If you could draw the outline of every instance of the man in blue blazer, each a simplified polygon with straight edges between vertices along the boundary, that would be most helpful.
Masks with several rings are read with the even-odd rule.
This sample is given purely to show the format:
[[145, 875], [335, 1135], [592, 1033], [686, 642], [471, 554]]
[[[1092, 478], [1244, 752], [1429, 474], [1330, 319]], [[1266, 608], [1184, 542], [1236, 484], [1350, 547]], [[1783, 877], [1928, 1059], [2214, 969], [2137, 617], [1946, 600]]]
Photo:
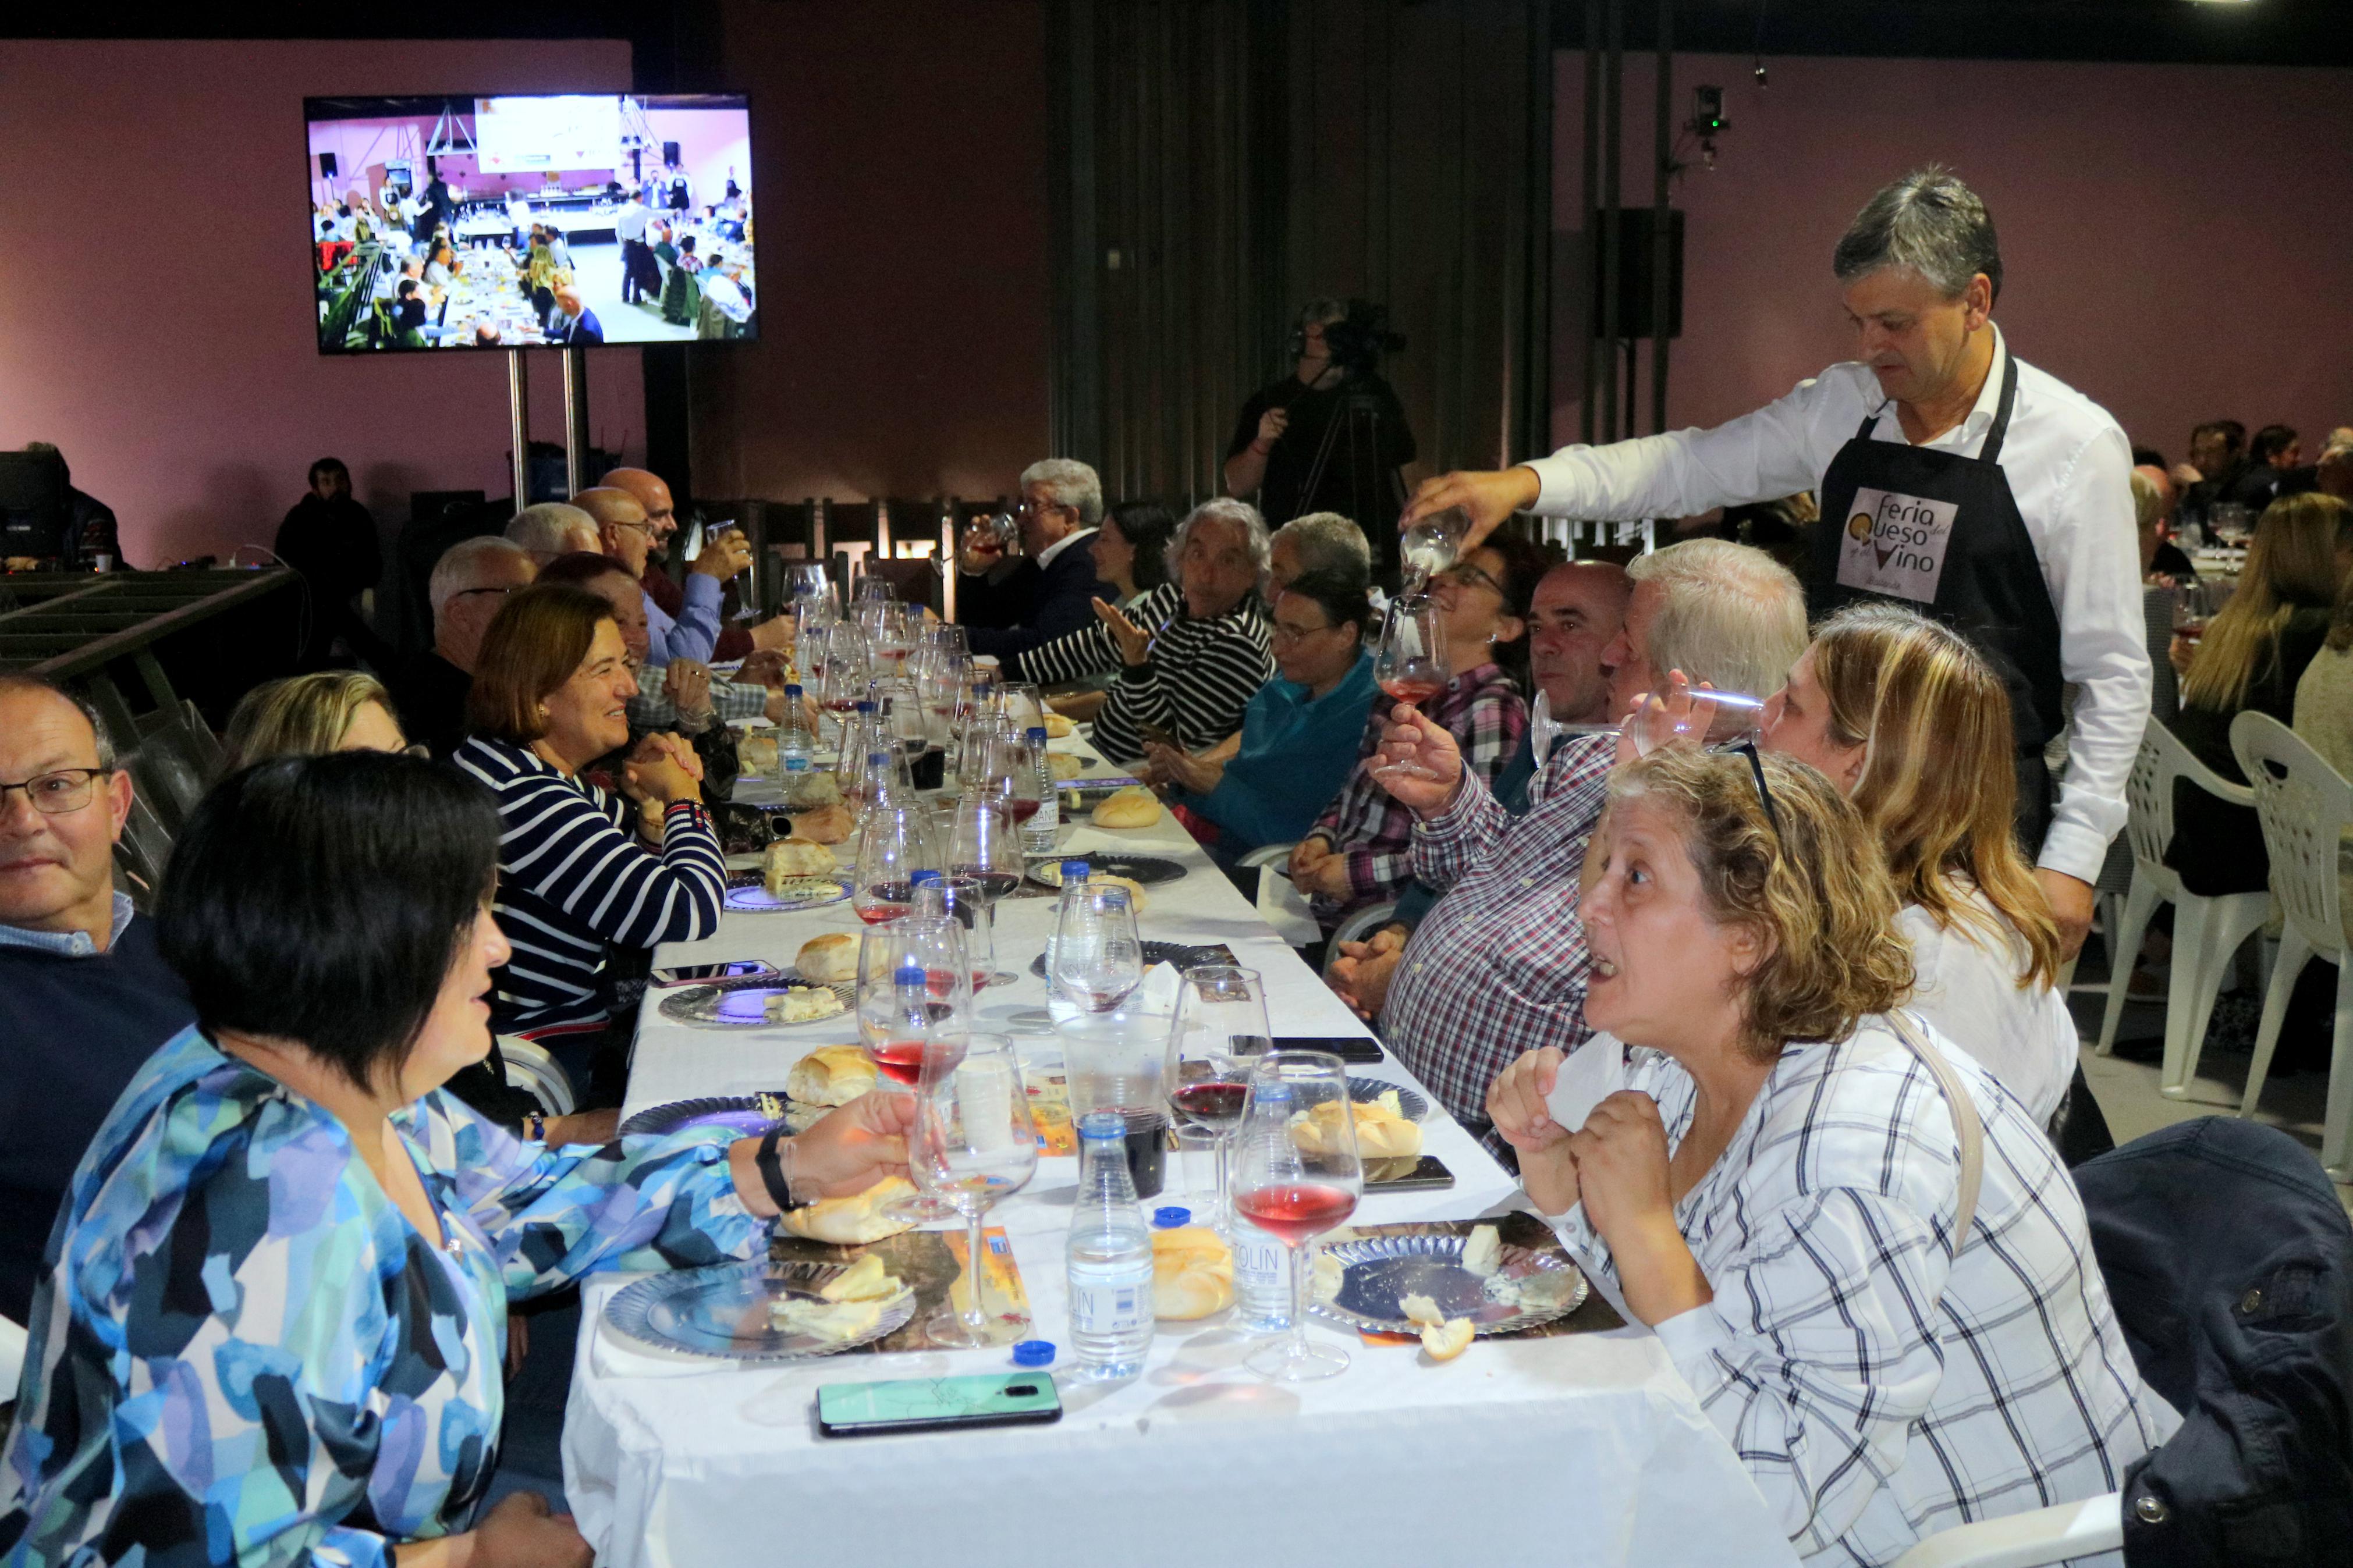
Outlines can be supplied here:
[[1022, 472], [1018, 521], [1024, 557], [1009, 563], [993, 540], [966, 541], [959, 557], [958, 620], [967, 627], [971, 651], [1005, 659], [1097, 621], [1092, 600], [1115, 598], [1115, 587], [1099, 579], [1088, 545], [1104, 510], [1099, 476], [1089, 465], [1068, 458], [1049, 458], [1033, 464]]
[[565, 344], [592, 345], [600, 344], [605, 341], [598, 320], [587, 308], [576, 286], [565, 285], [554, 291], [558, 312], [552, 321], [549, 332], [551, 341]]

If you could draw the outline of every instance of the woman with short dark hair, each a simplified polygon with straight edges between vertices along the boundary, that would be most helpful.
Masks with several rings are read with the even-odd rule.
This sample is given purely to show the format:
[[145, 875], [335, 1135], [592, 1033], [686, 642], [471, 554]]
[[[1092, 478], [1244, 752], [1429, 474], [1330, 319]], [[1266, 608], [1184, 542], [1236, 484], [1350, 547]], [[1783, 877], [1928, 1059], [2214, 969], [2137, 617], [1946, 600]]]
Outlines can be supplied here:
[[627, 704], [638, 690], [610, 602], [575, 585], [534, 585], [510, 596], [485, 634], [468, 701], [472, 735], [452, 753], [451, 762], [496, 795], [502, 826], [495, 910], [515, 932], [516, 961], [502, 971], [492, 1012], [498, 1031], [536, 1037], [599, 1032], [615, 1009], [607, 972], [612, 950], [704, 938], [715, 933], [726, 879], [723, 856], [702, 802], [700, 763], [691, 747], [672, 734], [645, 736], [622, 767], [618, 795], [586, 782], [580, 770], [628, 741]]
[[0, 1460], [0, 1549], [11, 1564], [102, 1561], [239, 1564], [468, 1563], [473, 1568], [587, 1564], [591, 1554], [567, 1519], [524, 1495], [474, 1518], [498, 1458], [506, 1304], [599, 1270], [687, 1268], [761, 1255], [786, 1205], [859, 1191], [903, 1169], [907, 1097], [869, 1096], [793, 1139], [717, 1141], [706, 1131], [556, 1149], [517, 1142], [439, 1089], [451, 1073], [490, 1049], [486, 992], [510, 949], [487, 909], [501, 825], [478, 789], [422, 759], [351, 752], [269, 762], [230, 777], [201, 803], [177, 844], [156, 912], [164, 953], [188, 981], [198, 1020], [145, 1063], [100, 1131], [69, 1194], [35, 1306], [16, 1421]]

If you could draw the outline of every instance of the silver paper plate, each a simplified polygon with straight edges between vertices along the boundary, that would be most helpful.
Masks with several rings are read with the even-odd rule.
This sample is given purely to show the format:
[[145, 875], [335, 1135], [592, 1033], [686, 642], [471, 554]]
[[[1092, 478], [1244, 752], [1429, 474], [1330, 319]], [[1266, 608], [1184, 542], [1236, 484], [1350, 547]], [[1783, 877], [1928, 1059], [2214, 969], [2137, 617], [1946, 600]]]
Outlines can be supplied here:
[[786, 884], [784, 896], [768, 894], [762, 877], [755, 871], [748, 874], [740, 872], [732, 876], [723, 900], [726, 909], [739, 912], [786, 912], [818, 908], [841, 901], [850, 896], [847, 883], [831, 878], [813, 877], [795, 879]]
[[1464, 1235], [1437, 1234], [1363, 1237], [1326, 1243], [1321, 1250], [1341, 1260], [1344, 1270], [1340, 1289], [1333, 1300], [1312, 1299], [1311, 1311], [1363, 1331], [1418, 1334], [1419, 1326], [1407, 1320], [1399, 1303], [1409, 1293], [1428, 1296], [1447, 1319], [1468, 1318], [1480, 1336], [1509, 1333], [1567, 1315], [1585, 1300], [1590, 1287], [1576, 1266], [1559, 1255], [1504, 1245], [1497, 1275], [1517, 1284], [1532, 1276], [1567, 1277], [1558, 1298], [1543, 1304], [1502, 1302], [1487, 1295], [1487, 1280], [1461, 1266]]
[[[721, 1128], [742, 1136], [762, 1136], [777, 1120], [765, 1112], [754, 1096], [699, 1097], [649, 1107], [625, 1121], [618, 1129], [619, 1135], [665, 1135], [691, 1128]], [[773, 1091], [774, 1100], [783, 1103], [783, 1122], [788, 1131], [797, 1133], [823, 1117], [830, 1108], [791, 1100], [781, 1091]]]
[[1062, 865], [1065, 860], [1084, 860], [1093, 873], [1124, 878], [1147, 888], [1182, 879], [1189, 873], [1181, 862], [1156, 857], [1124, 855], [1098, 849], [1082, 854], [1051, 857], [1029, 864], [1027, 874], [1033, 879], [1048, 887], [1059, 889], [1062, 880]]
[[1384, 1092], [1394, 1092], [1398, 1098], [1399, 1114], [1409, 1121], [1419, 1123], [1427, 1118], [1430, 1109], [1427, 1100], [1416, 1090], [1407, 1086], [1367, 1077], [1351, 1077], [1346, 1080], [1351, 1101], [1375, 1103]]
[[[744, 1029], [803, 1027], [845, 1017], [854, 1005], [854, 986], [849, 984], [817, 985], [765, 976], [746, 983], [695, 985], [681, 989], [663, 997], [659, 1009], [665, 1017], [699, 1026]], [[783, 1022], [771, 1019], [766, 1014], [766, 998], [771, 994], [796, 989], [828, 990], [844, 1004], [842, 1009], [818, 1017]]]
[[915, 1292], [907, 1289], [885, 1305], [879, 1321], [868, 1332], [844, 1340], [822, 1340], [777, 1329], [770, 1314], [773, 1302], [794, 1296], [818, 1300], [823, 1286], [847, 1270], [847, 1264], [758, 1260], [649, 1276], [617, 1291], [605, 1308], [607, 1324], [623, 1335], [659, 1348], [704, 1357], [751, 1362], [783, 1362], [827, 1355], [881, 1339], [907, 1323], [915, 1310]]

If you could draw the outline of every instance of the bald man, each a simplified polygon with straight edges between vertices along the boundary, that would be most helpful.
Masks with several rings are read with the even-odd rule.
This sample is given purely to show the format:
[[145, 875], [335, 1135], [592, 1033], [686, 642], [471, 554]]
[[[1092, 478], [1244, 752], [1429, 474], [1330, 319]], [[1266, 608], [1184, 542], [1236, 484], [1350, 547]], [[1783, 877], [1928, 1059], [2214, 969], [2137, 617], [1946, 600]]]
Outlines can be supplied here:
[[[639, 574], [639, 583], [649, 600], [675, 620], [683, 614], [683, 589], [662, 567], [669, 543], [678, 526], [671, 489], [660, 477], [644, 468], [624, 468], [607, 471], [602, 484], [628, 491], [643, 508], [655, 536], [651, 557]], [[789, 616], [779, 616], [747, 628], [735, 624], [723, 624], [712, 657], [720, 662], [740, 660], [757, 649], [790, 649], [794, 625]]]
[[[681, 658], [708, 663], [713, 657], [721, 624], [722, 583], [749, 563], [749, 550], [737, 534], [713, 541], [691, 568], [675, 617], [648, 596], [646, 606], [652, 663], [665, 665]], [[578, 491], [572, 502], [596, 521], [599, 532], [599, 552], [618, 563], [634, 581], [645, 574], [656, 535], [645, 507], [629, 490], [613, 485]]]
[[587, 307], [579, 289], [574, 285], [565, 285], [554, 289], [555, 310], [546, 329], [549, 342], [571, 346], [587, 346], [602, 344], [605, 341], [598, 320]]

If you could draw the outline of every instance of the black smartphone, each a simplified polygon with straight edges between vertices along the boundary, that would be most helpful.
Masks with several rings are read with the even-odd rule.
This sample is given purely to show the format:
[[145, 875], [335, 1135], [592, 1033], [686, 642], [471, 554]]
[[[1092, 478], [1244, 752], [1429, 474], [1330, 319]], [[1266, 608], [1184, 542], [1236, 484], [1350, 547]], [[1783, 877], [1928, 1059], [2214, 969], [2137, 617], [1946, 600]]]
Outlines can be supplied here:
[[649, 978], [655, 985], [670, 986], [738, 978], [776, 976], [780, 973], [774, 965], [763, 960], [747, 959], [707, 963], [683, 965], [653, 970]]
[[1047, 1372], [828, 1384], [818, 1389], [818, 1426], [825, 1436], [847, 1436], [895, 1432], [1057, 1422], [1062, 1414], [1055, 1382]]
[[1278, 1050], [1318, 1051], [1338, 1056], [1344, 1062], [1359, 1065], [1377, 1065], [1385, 1058], [1379, 1042], [1368, 1037], [1274, 1037], [1271, 1048]]
[[1456, 1181], [1451, 1170], [1436, 1156], [1423, 1155], [1417, 1160], [1405, 1157], [1383, 1160], [1368, 1160], [1364, 1163], [1364, 1191], [1387, 1193], [1451, 1188]]

